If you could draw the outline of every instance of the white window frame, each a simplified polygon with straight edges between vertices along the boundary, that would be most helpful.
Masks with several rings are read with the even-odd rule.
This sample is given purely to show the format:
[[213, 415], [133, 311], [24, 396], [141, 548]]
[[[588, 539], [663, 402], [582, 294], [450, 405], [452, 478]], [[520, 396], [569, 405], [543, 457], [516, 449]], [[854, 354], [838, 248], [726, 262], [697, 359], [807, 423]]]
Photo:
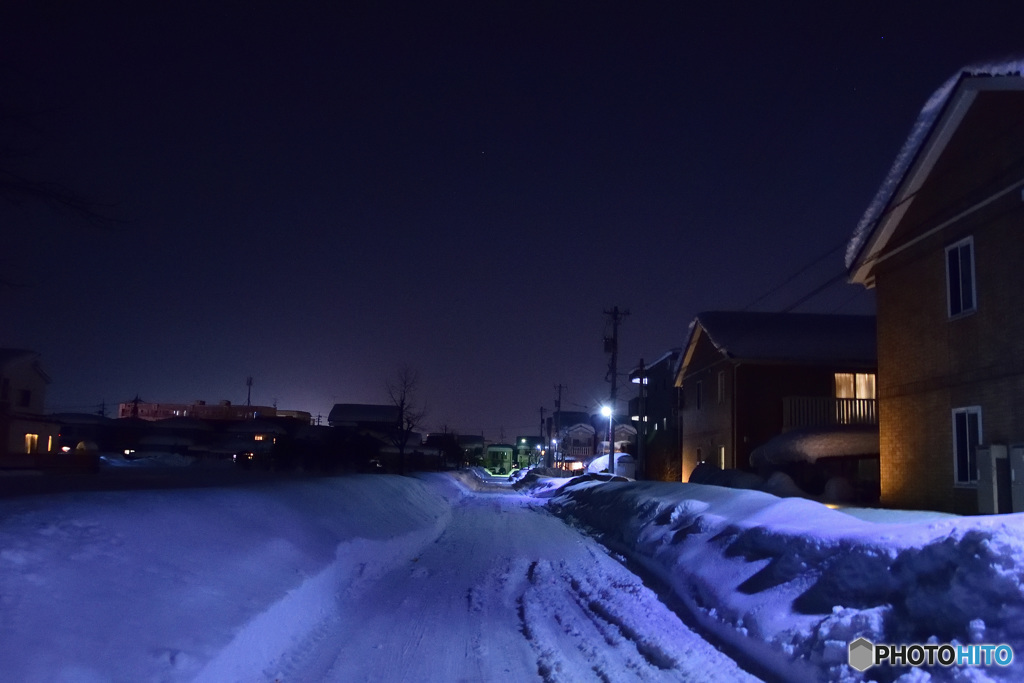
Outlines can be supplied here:
[[[954, 485], [958, 487], [976, 487], [978, 483], [977, 447], [984, 442], [983, 431], [982, 410], [981, 406], [968, 406], [952, 409], [952, 425], [953, 475]], [[969, 472], [969, 479], [961, 480], [959, 472], [960, 459], [959, 446], [959, 440], [957, 430], [957, 421], [958, 415], [977, 415], [977, 443], [973, 444], [975, 449], [973, 459], [970, 454], [966, 454], [968, 470], [973, 462], [973, 472]]]
[[[977, 310], [976, 263], [973, 236], [969, 236], [945, 247], [945, 259], [947, 294], [947, 312], [949, 319], [955, 319], [972, 314]], [[961, 252], [966, 247], [969, 251], [969, 284], [970, 288], [969, 301], [965, 301], [965, 294], [963, 286], [966, 282], [963, 272], [960, 272], [956, 282], [954, 282], [950, 266], [950, 254], [955, 250], [958, 256], [958, 264], [962, 262], [959, 256]], [[954, 312], [954, 302], [960, 309]]]

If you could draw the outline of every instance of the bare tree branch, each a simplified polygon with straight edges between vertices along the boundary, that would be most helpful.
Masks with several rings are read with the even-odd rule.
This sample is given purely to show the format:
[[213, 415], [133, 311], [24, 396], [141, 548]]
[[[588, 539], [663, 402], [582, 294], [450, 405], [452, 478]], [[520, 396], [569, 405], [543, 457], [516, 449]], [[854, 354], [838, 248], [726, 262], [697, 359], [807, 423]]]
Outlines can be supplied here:
[[389, 436], [393, 444], [398, 451], [400, 471], [405, 474], [405, 452], [409, 438], [423, 423], [427, 411], [418, 401], [417, 393], [419, 386], [419, 373], [408, 365], [403, 365], [385, 383], [390, 403], [396, 408], [396, 422]]
[[33, 201], [66, 213], [95, 226], [104, 226], [119, 222], [110, 215], [108, 210], [114, 207], [97, 203], [82, 196], [59, 184], [28, 179], [6, 170], [0, 169], [0, 197], [16, 205], [20, 205], [27, 201]]

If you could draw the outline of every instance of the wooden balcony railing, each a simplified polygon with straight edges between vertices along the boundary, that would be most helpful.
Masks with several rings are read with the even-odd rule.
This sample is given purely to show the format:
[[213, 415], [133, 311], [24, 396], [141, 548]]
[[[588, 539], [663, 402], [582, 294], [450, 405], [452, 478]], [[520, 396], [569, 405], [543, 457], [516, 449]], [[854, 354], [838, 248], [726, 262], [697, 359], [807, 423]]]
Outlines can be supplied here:
[[783, 402], [783, 432], [794, 428], [835, 425], [878, 425], [877, 401], [873, 399], [845, 399], [822, 397], [784, 397]]

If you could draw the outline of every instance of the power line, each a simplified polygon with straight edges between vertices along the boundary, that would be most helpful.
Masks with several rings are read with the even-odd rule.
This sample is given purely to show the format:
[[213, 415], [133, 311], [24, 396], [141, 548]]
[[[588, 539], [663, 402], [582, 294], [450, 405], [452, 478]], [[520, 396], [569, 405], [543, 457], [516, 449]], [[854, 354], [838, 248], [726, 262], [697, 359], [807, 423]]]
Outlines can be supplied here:
[[846, 239], [803, 266], [779, 283], [757, 298], [746, 305], [741, 310], [745, 311], [748, 310], [795, 280], [800, 276], [826, 258], [843, 248], [846, 243]]
[[780, 310], [781, 313], [789, 312], [820, 293], [832, 285], [846, 277], [846, 271], [844, 270], [838, 273], [789, 306]]

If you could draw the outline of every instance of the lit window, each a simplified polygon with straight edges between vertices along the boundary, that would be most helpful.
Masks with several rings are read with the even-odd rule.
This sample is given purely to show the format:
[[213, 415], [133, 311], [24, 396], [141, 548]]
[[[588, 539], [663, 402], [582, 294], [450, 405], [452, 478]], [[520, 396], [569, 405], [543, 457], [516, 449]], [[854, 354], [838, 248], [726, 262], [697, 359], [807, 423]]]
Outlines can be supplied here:
[[38, 440], [39, 436], [36, 434], [25, 434], [25, 453], [33, 453], [37, 452], [38, 446]]
[[835, 397], [839, 399], [876, 399], [876, 377], [874, 373], [835, 373]]
[[948, 295], [948, 313], [951, 318], [970, 313], [976, 310], [973, 239], [968, 237], [946, 248], [947, 291]]
[[955, 483], [965, 485], [976, 484], [978, 480], [977, 455], [977, 447], [982, 441], [982, 425], [981, 408], [977, 406], [953, 409], [953, 446]]
[[725, 470], [726, 466], [726, 450], [724, 445], [718, 445], [718, 459], [719, 469]]
[[258, 434], [254, 435], [254, 440], [257, 441], [263, 441], [265, 438], [265, 436], [261, 434]]

